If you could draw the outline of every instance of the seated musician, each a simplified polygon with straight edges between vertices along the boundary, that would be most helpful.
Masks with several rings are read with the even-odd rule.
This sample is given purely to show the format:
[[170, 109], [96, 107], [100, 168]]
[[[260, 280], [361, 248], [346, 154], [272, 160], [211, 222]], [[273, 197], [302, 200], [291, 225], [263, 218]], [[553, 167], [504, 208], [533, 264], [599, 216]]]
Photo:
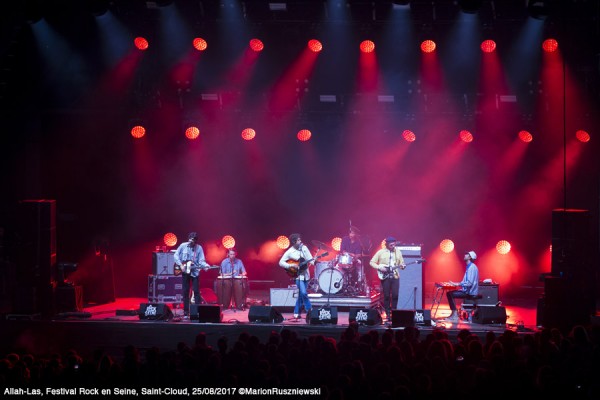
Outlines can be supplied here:
[[288, 270], [292, 268], [298, 268], [298, 271], [295, 281], [299, 291], [294, 310], [294, 318], [299, 320], [303, 305], [307, 313], [307, 319], [309, 318], [311, 309], [311, 303], [308, 296], [307, 287], [310, 277], [309, 268], [302, 269], [297, 267], [301, 261], [307, 261], [313, 259], [312, 255], [307, 247], [302, 242], [301, 234], [295, 233], [289, 236], [290, 243], [291, 245], [282, 256], [279, 262], [280, 266]]
[[[244, 280], [240, 280], [240, 278], [244, 278], [248, 275], [241, 259], [237, 258], [237, 250], [234, 248], [230, 248], [227, 253], [227, 257], [221, 262], [220, 269], [220, 279], [239, 279], [234, 283], [241, 285], [240, 288], [245, 295]], [[245, 304], [237, 304], [239, 302], [243, 303], [243, 301], [236, 296], [233, 296], [236, 302], [236, 308], [240, 310], [244, 310]]]
[[474, 251], [470, 251], [464, 254], [464, 260], [466, 264], [466, 270], [461, 282], [449, 282], [451, 285], [457, 287], [453, 290], [446, 291], [447, 297], [451, 313], [446, 319], [452, 322], [458, 322], [458, 316], [455, 298], [465, 298], [468, 296], [476, 296], [478, 292], [479, 277], [478, 268], [473, 261], [478, 257]]
[[359, 231], [357, 227], [351, 226], [348, 236], [343, 236], [340, 246], [340, 253], [348, 253], [351, 257], [359, 262], [363, 252], [362, 245], [358, 237]]

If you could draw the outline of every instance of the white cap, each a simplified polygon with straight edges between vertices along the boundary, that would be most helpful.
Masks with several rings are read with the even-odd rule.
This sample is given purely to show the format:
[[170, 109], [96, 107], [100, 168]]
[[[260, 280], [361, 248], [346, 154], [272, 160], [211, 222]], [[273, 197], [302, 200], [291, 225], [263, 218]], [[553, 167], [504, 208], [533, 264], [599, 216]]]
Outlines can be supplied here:
[[465, 253], [469, 255], [471, 259], [475, 260], [477, 257], [476, 253], [474, 251], [470, 251], [467, 253]]

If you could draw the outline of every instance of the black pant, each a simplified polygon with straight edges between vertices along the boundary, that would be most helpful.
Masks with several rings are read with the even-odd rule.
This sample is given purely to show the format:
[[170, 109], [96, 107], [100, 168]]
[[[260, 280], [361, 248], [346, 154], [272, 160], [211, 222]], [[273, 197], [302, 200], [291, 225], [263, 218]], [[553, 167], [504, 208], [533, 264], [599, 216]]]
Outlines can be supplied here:
[[384, 299], [383, 301], [385, 310], [389, 317], [391, 317], [391, 310], [397, 308], [398, 299], [399, 283], [399, 279], [395, 279], [391, 277], [381, 281], [381, 289], [383, 293]]
[[193, 290], [194, 296], [194, 304], [201, 304], [201, 298], [199, 288], [199, 277], [193, 277], [188, 274], [182, 274], [183, 280], [182, 285], [184, 313], [189, 314], [190, 312], [190, 299], [191, 295], [190, 288], [190, 283]]
[[449, 291], [445, 294], [447, 294], [448, 303], [451, 311], [456, 311], [457, 309], [455, 301], [456, 298], [465, 298], [467, 297], [467, 293], [461, 290], [452, 290], [454, 291]]

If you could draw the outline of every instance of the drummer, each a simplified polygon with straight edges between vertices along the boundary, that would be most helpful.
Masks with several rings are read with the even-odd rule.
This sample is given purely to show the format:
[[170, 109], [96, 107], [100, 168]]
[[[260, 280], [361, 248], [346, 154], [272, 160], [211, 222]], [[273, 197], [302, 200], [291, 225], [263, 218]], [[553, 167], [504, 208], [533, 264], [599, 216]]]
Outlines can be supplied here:
[[360, 259], [363, 251], [362, 246], [358, 236], [360, 232], [358, 228], [354, 226], [350, 226], [350, 228], [348, 236], [343, 236], [340, 247], [340, 253], [343, 254], [345, 253], [351, 256], [354, 261], [361, 262]]
[[233, 286], [233, 290], [236, 294], [238, 289], [241, 290], [239, 294], [233, 296], [236, 303], [235, 306], [237, 309], [242, 310], [245, 308], [245, 297], [247, 289], [245, 282], [247, 275], [243, 262], [237, 257], [237, 250], [234, 248], [230, 248], [227, 253], [227, 257], [221, 262], [220, 279], [234, 279]]

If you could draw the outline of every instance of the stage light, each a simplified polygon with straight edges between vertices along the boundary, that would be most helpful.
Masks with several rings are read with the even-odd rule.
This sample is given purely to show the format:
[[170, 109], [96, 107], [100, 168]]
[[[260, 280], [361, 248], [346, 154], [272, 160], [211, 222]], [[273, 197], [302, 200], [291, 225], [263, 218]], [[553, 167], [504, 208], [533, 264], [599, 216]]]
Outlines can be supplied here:
[[143, 51], [147, 50], [149, 46], [149, 42], [145, 38], [141, 37], [136, 37], [134, 40], [134, 44], [138, 49]]
[[207, 41], [201, 38], [195, 38], [193, 41], [193, 46], [196, 50], [201, 51], [203, 51], [207, 49]]
[[584, 130], [580, 130], [576, 131], [576, 137], [580, 142], [585, 143], [586, 143], [590, 141], [590, 137], [589, 133]]
[[530, 143], [533, 139], [532, 134], [529, 132], [525, 130], [521, 130], [518, 135], [520, 140], [526, 143]]
[[445, 239], [441, 241], [439, 247], [441, 251], [447, 254], [452, 252], [454, 249], [454, 244], [452, 240], [448, 239]]
[[432, 53], [436, 48], [436, 44], [434, 41], [430, 40], [426, 40], [421, 43], [420, 47], [423, 53]]
[[178, 239], [176, 235], [174, 233], [168, 232], [163, 236], [163, 240], [164, 244], [170, 247], [174, 247], [177, 243]]
[[254, 129], [250, 128], [247, 128], [242, 131], [241, 135], [243, 139], [249, 141], [254, 139], [256, 135], [256, 133]]
[[198, 127], [194, 126], [191, 126], [187, 128], [185, 132], [185, 135], [187, 139], [192, 140], [196, 139], [199, 137], [200, 131]]
[[288, 238], [286, 236], [280, 235], [276, 240], [277, 247], [281, 249], [286, 249], [290, 246], [290, 242]]
[[249, 45], [251, 49], [252, 50], [256, 52], [260, 52], [264, 49], [264, 45], [262, 41], [258, 39], [255, 38], [250, 40]]
[[235, 247], [235, 239], [230, 235], [224, 235], [221, 242], [226, 249], [230, 249], [234, 247]]
[[360, 47], [360, 51], [364, 53], [370, 53], [374, 51], [375, 49], [375, 43], [369, 40], [364, 40], [366, 41], [361, 42]]
[[503, 255], [508, 254], [511, 250], [511, 246], [509, 242], [505, 240], [501, 240], [497, 243], [496, 248], [496, 249], [498, 253]]
[[336, 251], [340, 251], [341, 247], [341, 243], [342, 239], [339, 237], [334, 237], [331, 242], [331, 247]]
[[459, 134], [461, 140], [466, 143], [469, 143], [473, 141], [473, 135], [467, 130], [461, 130]]
[[529, 14], [532, 18], [540, 20], [545, 20], [548, 16], [550, 9], [549, 5], [547, 1], [535, 0], [529, 0], [527, 8]]
[[481, 50], [486, 53], [491, 53], [496, 50], [496, 45], [495, 41], [491, 40], [486, 40], [482, 42], [481, 46]]
[[316, 53], [320, 52], [321, 51], [323, 47], [321, 42], [315, 39], [311, 39], [308, 43], [308, 48], [312, 51]]
[[551, 39], [546, 39], [542, 44], [542, 48], [545, 52], [549, 53], [554, 52], [558, 49], [558, 43], [555, 39], [549, 38]]
[[462, 12], [470, 14], [474, 14], [477, 13], [481, 6], [482, 2], [482, 0], [458, 0], [458, 4]]
[[89, 0], [87, 3], [88, 10], [93, 16], [98, 17], [99, 17], [105, 14], [108, 10], [109, 5], [107, 0]]
[[135, 125], [137, 126], [132, 127], [131, 132], [132, 137], [139, 139], [145, 136], [146, 131], [145, 127], [144, 127], [140, 125]]
[[416, 135], [410, 130], [404, 130], [402, 135], [405, 141], [410, 142], [414, 142], [416, 139]]
[[391, 95], [378, 95], [377, 98], [378, 102], [383, 103], [394, 103], [395, 101], [395, 96]]
[[307, 141], [311, 138], [312, 134], [310, 130], [306, 129], [301, 129], [297, 134], [298, 141], [299, 140], [303, 142]]

